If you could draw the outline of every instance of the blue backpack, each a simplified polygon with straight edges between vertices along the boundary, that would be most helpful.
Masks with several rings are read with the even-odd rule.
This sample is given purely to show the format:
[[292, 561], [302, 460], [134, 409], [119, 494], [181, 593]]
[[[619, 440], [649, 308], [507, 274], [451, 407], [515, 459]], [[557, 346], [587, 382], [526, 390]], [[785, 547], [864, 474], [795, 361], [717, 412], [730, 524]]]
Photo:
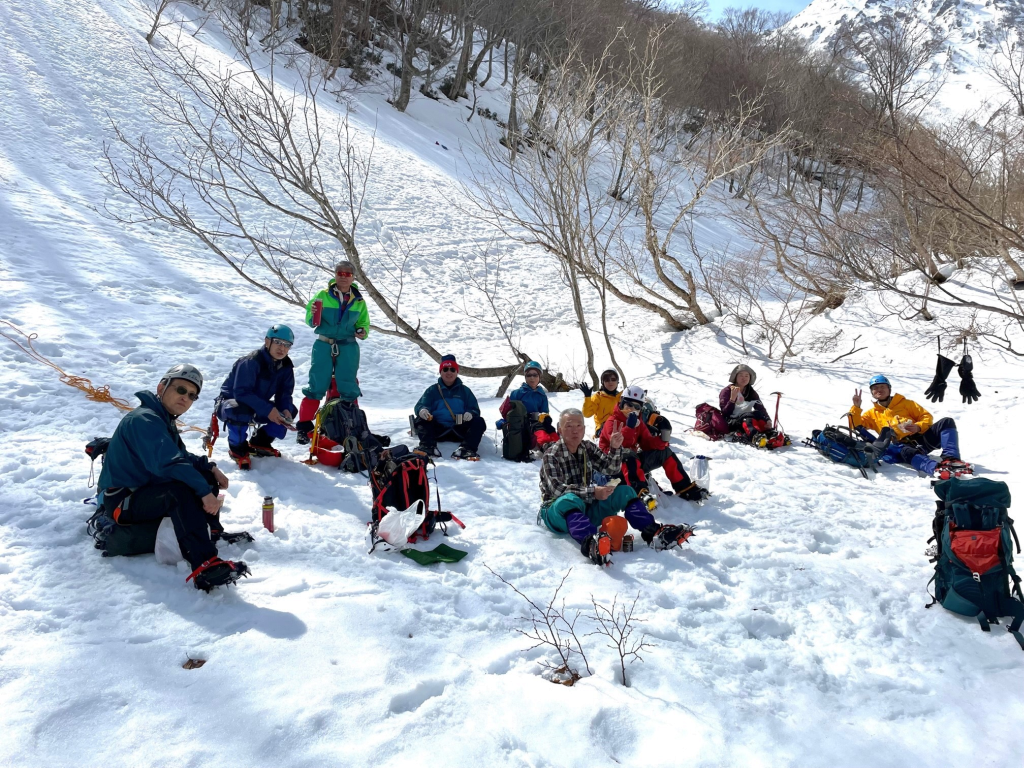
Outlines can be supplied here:
[[814, 448], [824, 456], [834, 462], [858, 468], [866, 480], [868, 478], [867, 469], [877, 472], [876, 466], [880, 459], [880, 452], [847, 427], [827, 426], [822, 430], [813, 430], [811, 438], [804, 439], [803, 444]]
[[935, 573], [929, 584], [934, 582], [935, 590], [929, 608], [936, 603], [955, 613], [976, 618], [984, 631], [988, 632], [992, 623], [997, 623], [1000, 616], [1012, 617], [1008, 628], [1024, 651], [1024, 636], [1020, 631], [1024, 618], [1024, 599], [1020, 580], [1012, 566], [1014, 543], [1018, 554], [1022, 551], [1007, 510], [1010, 504], [1010, 494], [1006, 483], [983, 478], [953, 478], [933, 484], [938, 498], [933, 530]]

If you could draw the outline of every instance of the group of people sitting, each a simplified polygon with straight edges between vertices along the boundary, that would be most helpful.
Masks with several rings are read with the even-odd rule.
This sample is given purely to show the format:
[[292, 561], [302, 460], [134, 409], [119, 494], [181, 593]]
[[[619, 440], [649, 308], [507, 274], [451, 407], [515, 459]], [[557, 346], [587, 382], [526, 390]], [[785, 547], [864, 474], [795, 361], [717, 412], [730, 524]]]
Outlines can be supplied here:
[[[538, 520], [552, 531], [571, 535], [592, 562], [607, 564], [609, 553], [619, 547], [628, 525], [639, 531], [643, 540], [659, 550], [674, 547], [693, 534], [690, 525], [660, 525], [652, 515], [657, 505], [649, 472], [663, 469], [676, 496], [700, 502], [708, 492], [694, 483], [669, 445], [671, 423], [655, 411], [643, 419], [646, 392], [635, 385], [620, 391], [617, 371], [604, 370], [596, 393], [586, 384], [577, 385], [584, 395], [583, 408], [562, 410], [556, 430], [550, 415], [547, 394], [540, 382], [543, 366], [532, 361], [524, 366], [524, 383], [507, 397], [499, 409], [504, 419], [516, 407], [528, 413], [532, 450], [543, 457], [540, 479], [542, 504]], [[204, 377], [194, 365], [180, 364], [165, 372], [154, 392], [137, 392], [141, 405], [123, 418], [110, 440], [99, 481], [100, 502], [114, 522], [125, 525], [170, 517], [182, 554], [193, 568], [189, 578], [201, 590], [232, 583], [249, 571], [245, 563], [220, 560], [215, 542], [225, 535], [218, 517], [229, 480], [210, 458], [187, 452], [175, 423], [200, 397]], [[250, 469], [252, 457], [281, 456], [273, 443], [295, 429], [300, 443], [308, 442], [321, 399], [326, 393], [354, 403], [360, 395], [356, 373], [360, 354], [354, 340], [366, 338], [369, 328], [365, 305], [352, 280], [352, 265], [342, 261], [330, 285], [309, 303], [307, 321], [317, 332], [306, 396], [297, 410], [293, 400], [294, 367], [289, 355], [295, 337], [289, 326], [276, 325], [267, 330], [261, 347], [235, 361], [216, 398], [212, 429], [219, 419], [227, 425], [229, 455], [241, 469]], [[877, 375], [869, 384], [875, 407], [863, 412], [859, 389], [850, 412], [851, 421], [867, 438], [886, 442], [885, 460], [907, 463], [928, 474], [938, 471], [971, 472], [960, 459], [956, 428], [952, 418], [935, 421], [922, 407], [892, 392], [888, 379]], [[439, 457], [438, 442], [458, 441], [453, 458], [479, 460], [478, 448], [486, 427], [476, 396], [459, 378], [459, 364], [453, 354], [441, 358], [437, 383], [427, 388], [415, 405], [412, 424], [419, 441], [416, 451], [425, 456]], [[754, 385], [756, 374], [746, 365], [733, 369], [729, 384], [720, 393], [721, 413], [736, 436], [776, 438]], [[596, 443], [584, 439], [586, 417], [594, 418]], [[939, 447], [943, 452], [938, 462], [927, 455]]]

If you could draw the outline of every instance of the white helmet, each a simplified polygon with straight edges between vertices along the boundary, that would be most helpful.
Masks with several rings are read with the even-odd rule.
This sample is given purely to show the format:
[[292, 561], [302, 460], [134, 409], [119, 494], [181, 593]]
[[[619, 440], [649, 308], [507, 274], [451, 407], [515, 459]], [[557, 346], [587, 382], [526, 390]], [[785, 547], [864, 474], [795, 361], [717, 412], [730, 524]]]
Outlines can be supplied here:
[[197, 387], [197, 394], [201, 391], [203, 384], [203, 377], [199, 369], [192, 365], [188, 364], [179, 364], [174, 366], [165, 373], [160, 382], [165, 384], [175, 379], [183, 379], [192, 383]]
[[646, 393], [642, 388], [636, 385], [631, 385], [623, 393], [620, 399], [635, 402], [638, 407], [642, 406], [644, 402]]

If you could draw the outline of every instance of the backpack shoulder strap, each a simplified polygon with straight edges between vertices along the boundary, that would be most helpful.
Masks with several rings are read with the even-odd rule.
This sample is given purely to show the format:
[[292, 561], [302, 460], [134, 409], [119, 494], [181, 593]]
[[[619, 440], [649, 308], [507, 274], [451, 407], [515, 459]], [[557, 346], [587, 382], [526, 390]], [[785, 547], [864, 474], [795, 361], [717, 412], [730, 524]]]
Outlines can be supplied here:
[[456, 420], [455, 415], [444, 396], [443, 392], [441, 388], [440, 384], [436, 384], [437, 388], [442, 401], [452, 417], [454, 423]]

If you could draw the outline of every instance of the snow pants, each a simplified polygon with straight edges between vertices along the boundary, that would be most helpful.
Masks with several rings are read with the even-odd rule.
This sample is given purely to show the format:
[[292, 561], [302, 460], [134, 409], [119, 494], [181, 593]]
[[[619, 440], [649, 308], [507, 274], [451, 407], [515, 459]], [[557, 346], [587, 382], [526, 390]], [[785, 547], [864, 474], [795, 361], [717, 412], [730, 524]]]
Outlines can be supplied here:
[[636, 492], [627, 485], [619, 485], [607, 500], [600, 501], [596, 500], [588, 504], [580, 497], [572, 493], [563, 494], [542, 507], [538, 519], [552, 532], [562, 534], [568, 533], [575, 541], [582, 543], [588, 536], [596, 534], [603, 520], [607, 517], [625, 512], [626, 521], [636, 530], [642, 530], [647, 526], [655, 522], [654, 518], [642, 504], [629, 504], [637, 498]]
[[642, 451], [640, 456], [628, 456], [622, 465], [622, 478], [634, 491], [639, 492], [648, 486], [646, 473], [661, 467], [665, 472], [672, 486], [674, 493], [682, 498], [689, 498], [688, 494], [692, 491], [699, 499], [699, 491], [686, 472], [679, 459], [668, 446], [659, 450]]
[[414, 420], [414, 427], [420, 443], [426, 446], [436, 446], [438, 442], [447, 441], [459, 442], [461, 446], [473, 451], [477, 451], [483, 435], [487, 428], [486, 421], [481, 417], [476, 416], [468, 422], [464, 422], [460, 425], [449, 426], [440, 424], [437, 419], [425, 420], [415, 415]]
[[[909, 464], [914, 468], [926, 474], [933, 474], [939, 463], [927, 455], [935, 450], [941, 449], [940, 459], [950, 458], [961, 459], [958, 442], [958, 434], [954, 419], [946, 417], [935, 422], [925, 431], [908, 437], [901, 442], [892, 442], [882, 459], [888, 463], [900, 463]], [[887, 434], [892, 434], [892, 430], [887, 427], [880, 432], [880, 438], [884, 438]]]
[[547, 445], [559, 441], [560, 437], [554, 427], [553, 427], [549, 418], [546, 422], [541, 422], [537, 420], [531, 419], [530, 427], [532, 434], [531, 449], [536, 450], [538, 449], [543, 450]]
[[[340, 341], [333, 345], [318, 339], [314, 343], [312, 350], [308, 384], [302, 391], [304, 396], [319, 403], [328, 392], [333, 375], [338, 395], [341, 399], [352, 402], [358, 399], [361, 394], [357, 380], [360, 357], [359, 346], [355, 339]], [[303, 420], [303, 414], [298, 417]]]
[[[121, 501], [122, 511], [117, 520], [120, 525], [160, 520], [164, 517], [171, 518], [176, 537], [183, 556], [190, 564], [193, 570], [209, 559], [217, 555], [217, 549], [210, 537], [210, 529], [223, 530], [218, 516], [207, 515], [203, 509], [201, 499], [191, 487], [179, 480], [143, 486], [129, 495], [127, 504]], [[216, 482], [212, 482], [211, 493], [216, 487]]]

